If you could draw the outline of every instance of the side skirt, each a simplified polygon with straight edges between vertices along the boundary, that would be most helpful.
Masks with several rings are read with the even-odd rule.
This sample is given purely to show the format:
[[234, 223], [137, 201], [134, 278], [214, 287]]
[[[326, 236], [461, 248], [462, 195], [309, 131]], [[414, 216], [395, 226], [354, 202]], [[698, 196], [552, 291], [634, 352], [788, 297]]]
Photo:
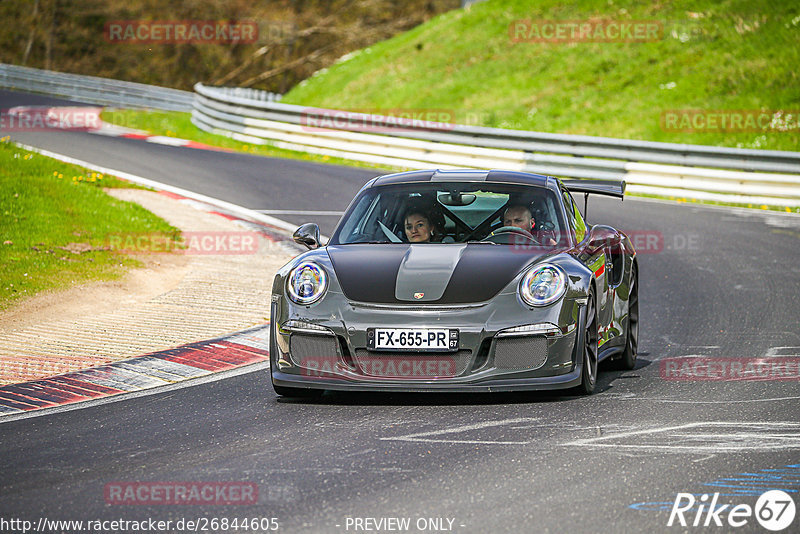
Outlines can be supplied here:
[[611, 358], [620, 354], [624, 351], [625, 346], [614, 346], [612, 347], [608, 347], [601, 350], [598, 356], [598, 362], [601, 362], [609, 358]]

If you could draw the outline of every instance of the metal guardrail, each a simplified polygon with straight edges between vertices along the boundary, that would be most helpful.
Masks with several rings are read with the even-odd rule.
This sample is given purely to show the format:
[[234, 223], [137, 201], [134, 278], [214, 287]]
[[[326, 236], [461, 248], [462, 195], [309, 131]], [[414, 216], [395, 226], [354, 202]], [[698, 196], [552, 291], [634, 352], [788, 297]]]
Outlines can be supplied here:
[[230, 89], [210, 87], [197, 83], [192, 120], [199, 128], [252, 143], [270, 143], [277, 147], [387, 165], [415, 168], [458, 168], [468, 167], [522, 170], [570, 178], [625, 179], [631, 192], [731, 202], [793, 206], [800, 206], [800, 153], [637, 141], [455, 125], [446, 123], [399, 124], [397, 118], [321, 109], [253, 99], [237, 95]]
[[218, 94], [224, 95], [230, 97], [236, 97], [251, 101], [276, 102], [282, 98], [281, 94], [271, 92], [252, 88], [232, 87], [213, 87], [214, 91]]
[[0, 63], [0, 87], [5, 88], [46, 94], [75, 100], [86, 103], [124, 108], [142, 108], [179, 111], [188, 111], [192, 110], [193, 93], [174, 89], [97, 77], [63, 73]]
[[0, 63], [0, 87], [42, 93], [100, 105], [186, 111], [192, 110], [192, 122], [202, 129], [250, 142], [386, 165], [416, 168], [462, 168], [467, 167], [521, 170], [572, 178], [625, 179], [631, 192], [731, 202], [793, 206], [800, 206], [800, 152], [754, 150], [556, 134], [427, 122], [408, 125], [395, 118], [285, 104], [279, 101], [282, 95], [248, 88], [219, 88], [195, 84], [195, 93], [124, 81], [55, 72]]

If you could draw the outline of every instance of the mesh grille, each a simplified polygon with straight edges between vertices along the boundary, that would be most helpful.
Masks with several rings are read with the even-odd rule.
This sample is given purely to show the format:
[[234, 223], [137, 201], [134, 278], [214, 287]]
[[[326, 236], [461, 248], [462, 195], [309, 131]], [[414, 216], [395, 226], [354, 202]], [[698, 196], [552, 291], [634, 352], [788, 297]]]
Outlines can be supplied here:
[[521, 337], [499, 338], [496, 343], [494, 362], [496, 368], [500, 369], [517, 370], [534, 370], [544, 365], [547, 358], [547, 338], [540, 336], [527, 336]]
[[337, 352], [337, 342], [335, 336], [312, 335], [308, 335], [293, 333], [290, 337], [290, 355], [294, 364], [301, 367], [324, 368], [323, 364], [333, 365], [338, 359]]
[[363, 375], [388, 378], [417, 379], [446, 378], [458, 376], [464, 373], [470, 364], [472, 352], [471, 350], [461, 350], [456, 352], [438, 353], [375, 352], [364, 349], [356, 349], [355, 358], [358, 371]]

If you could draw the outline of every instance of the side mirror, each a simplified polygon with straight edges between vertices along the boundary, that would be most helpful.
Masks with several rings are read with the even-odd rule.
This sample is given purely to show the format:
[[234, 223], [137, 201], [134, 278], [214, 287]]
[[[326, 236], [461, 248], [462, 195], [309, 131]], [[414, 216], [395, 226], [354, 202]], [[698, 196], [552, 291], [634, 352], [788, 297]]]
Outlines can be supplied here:
[[307, 223], [300, 226], [293, 234], [293, 240], [297, 243], [306, 246], [309, 250], [317, 249], [320, 245], [320, 231], [319, 226], [315, 223]]
[[621, 237], [619, 233], [611, 227], [603, 225], [596, 225], [592, 227], [587, 246], [586, 247], [588, 252], [593, 253], [604, 247], [614, 247], [620, 244], [621, 240]]

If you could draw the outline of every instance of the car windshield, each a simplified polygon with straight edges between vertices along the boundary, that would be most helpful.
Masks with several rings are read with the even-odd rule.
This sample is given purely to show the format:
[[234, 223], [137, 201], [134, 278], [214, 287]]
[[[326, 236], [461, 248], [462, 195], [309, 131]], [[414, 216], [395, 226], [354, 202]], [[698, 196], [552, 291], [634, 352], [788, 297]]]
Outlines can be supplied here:
[[334, 245], [361, 243], [428, 243], [503, 242], [501, 235], [511, 235], [518, 239], [532, 239], [535, 244], [554, 245], [564, 237], [564, 224], [557, 198], [549, 189], [528, 185], [454, 182], [450, 183], [419, 183], [376, 187], [365, 190], [357, 197], [339, 224], [330, 242]]

